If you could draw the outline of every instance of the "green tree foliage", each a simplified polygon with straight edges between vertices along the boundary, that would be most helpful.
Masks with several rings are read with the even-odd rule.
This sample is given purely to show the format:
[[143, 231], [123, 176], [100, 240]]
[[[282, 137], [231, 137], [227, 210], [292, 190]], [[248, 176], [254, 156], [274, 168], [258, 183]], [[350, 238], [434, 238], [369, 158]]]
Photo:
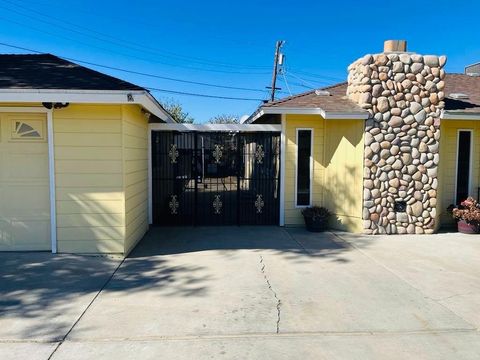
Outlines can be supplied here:
[[184, 111], [182, 104], [181, 105], [178, 101], [171, 99], [166, 100], [162, 101], [162, 105], [171, 115], [176, 122], [181, 123], [190, 123], [188, 124], [194, 123], [194, 117], [190, 116], [188, 112]]
[[208, 122], [212, 124], [238, 124], [240, 123], [239, 118], [238, 116], [230, 114], [221, 114], [211, 118]]

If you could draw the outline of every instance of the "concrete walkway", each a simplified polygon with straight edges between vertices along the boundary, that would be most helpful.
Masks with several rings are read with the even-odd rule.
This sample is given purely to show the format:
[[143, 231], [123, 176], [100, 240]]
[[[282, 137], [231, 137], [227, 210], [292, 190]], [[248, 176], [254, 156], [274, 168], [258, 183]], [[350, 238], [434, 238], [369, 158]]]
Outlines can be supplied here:
[[311, 234], [301, 229], [284, 229], [276, 227], [245, 227], [207, 228], [154, 228], [125, 262], [113, 257], [53, 256], [46, 254], [0, 254], [0, 278], [0, 359], [89, 359], [96, 358], [133, 359], [205, 359], [209, 358], [236, 359], [479, 359], [480, 352], [480, 237], [455, 234], [443, 234], [428, 236], [361, 236], [342, 233]]

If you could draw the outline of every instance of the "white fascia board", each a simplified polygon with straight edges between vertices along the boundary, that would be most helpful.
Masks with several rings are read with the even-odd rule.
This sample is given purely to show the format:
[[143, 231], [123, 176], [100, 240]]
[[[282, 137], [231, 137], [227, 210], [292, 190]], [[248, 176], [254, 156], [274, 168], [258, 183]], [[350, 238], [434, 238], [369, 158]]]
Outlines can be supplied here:
[[[171, 116], [161, 105], [149, 92], [145, 92], [145, 100], [142, 101], [141, 104], [144, 108], [159, 118], [163, 120], [168, 123], [176, 123], [176, 122]], [[134, 98], [135, 100], [135, 95]]]
[[252, 121], [258, 118], [264, 114], [294, 114], [303, 115], [301, 114], [310, 115], [319, 115], [326, 119], [368, 119], [370, 115], [366, 112], [327, 112], [320, 108], [306, 108], [284, 107], [264, 107], [259, 113]]
[[269, 132], [281, 132], [282, 128], [280, 124], [276, 125], [277, 124], [203, 124], [163, 123], [153, 123], [149, 125], [151, 130], [156, 131], [166, 130], [169, 131], [206, 131], [204, 132], [213, 131], [228, 131], [249, 132], [253, 131], [260, 132], [258, 131]]
[[443, 111], [441, 118], [441, 119], [450, 120], [480, 120], [480, 113], [458, 113], [454, 112], [454, 113], [446, 111]]
[[[124, 90], [119, 91], [109, 90], [90, 90], [34, 89], [0, 89], [0, 102], [20, 103], [27, 102], [59, 102], [80, 103], [103, 104], [139, 104], [154, 115], [167, 122], [175, 122], [152, 96], [148, 92], [141, 90], [128, 91]], [[128, 100], [129, 95], [133, 96], [133, 101]]]

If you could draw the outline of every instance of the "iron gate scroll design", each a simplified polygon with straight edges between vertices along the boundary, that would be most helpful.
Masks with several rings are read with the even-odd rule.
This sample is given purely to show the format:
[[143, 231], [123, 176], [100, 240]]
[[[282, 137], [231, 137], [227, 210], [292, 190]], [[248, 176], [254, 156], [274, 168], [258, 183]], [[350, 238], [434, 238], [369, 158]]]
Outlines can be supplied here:
[[274, 225], [279, 223], [280, 155], [280, 134], [276, 132], [204, 132], [152, 131], [152, 187], [153, 223], [159, 225]]

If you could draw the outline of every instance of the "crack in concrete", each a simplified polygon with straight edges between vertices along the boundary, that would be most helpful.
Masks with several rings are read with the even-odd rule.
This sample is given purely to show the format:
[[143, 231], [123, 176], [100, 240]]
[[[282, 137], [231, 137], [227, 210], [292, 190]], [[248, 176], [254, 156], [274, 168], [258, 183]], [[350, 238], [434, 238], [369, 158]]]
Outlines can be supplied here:
[[277, 302], [276, 308], [277, 310], [276, 332], [276, 334], [279, 334], [280, 330], [281, 310], [281, 301], [277, 294], [272, 287], [271, 283], [266, 274], [265, 269], [265, 263], [262, 255], [260, 255], [259, 254], [260, 258], [261, 271], [263, 275], [267, 285], [269, 289], [273, 294]]

